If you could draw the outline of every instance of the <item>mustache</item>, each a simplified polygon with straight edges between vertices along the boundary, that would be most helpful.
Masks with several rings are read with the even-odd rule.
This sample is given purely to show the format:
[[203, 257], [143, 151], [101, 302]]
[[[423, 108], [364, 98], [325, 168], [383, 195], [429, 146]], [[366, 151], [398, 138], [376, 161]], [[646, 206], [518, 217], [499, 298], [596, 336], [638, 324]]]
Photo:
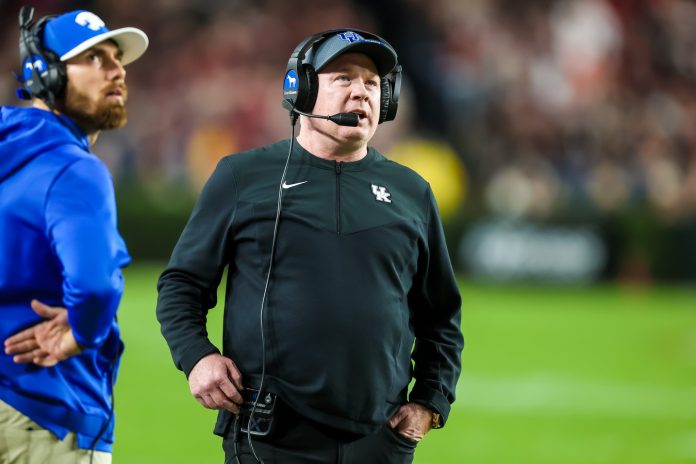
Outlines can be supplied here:
[[128, 88], [126, 84], [124, 83], [120, 83], [122, 84], [115, 84], [107, 87], [103, 92], [107, 95], [117, 91], [121, 93], [124, 97], [127, 97], [128, 93]]

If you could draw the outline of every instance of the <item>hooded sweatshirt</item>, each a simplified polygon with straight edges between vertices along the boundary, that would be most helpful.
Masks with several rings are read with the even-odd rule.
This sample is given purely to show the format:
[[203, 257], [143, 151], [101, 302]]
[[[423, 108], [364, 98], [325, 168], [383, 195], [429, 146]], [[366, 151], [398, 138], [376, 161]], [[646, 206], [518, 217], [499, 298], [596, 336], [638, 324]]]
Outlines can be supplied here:
[[111, 177], [105, 165], [90, 152], [88, 138], [69, 118], [36, 108], [0, 107], [0, 341], [43, 320], [29, 307], [32, 299], [67, 309], [69, 323], [76, 341], [84, 348], [81, 353], [48, 368], [35, 365], [14, 363], [10, 355], [0, 352], [0, 399], [24, 414], [62, 439], [70, 432], [76, 432], [79, 448], [92, 448], [97, 437], [96, 450], [110, 452], [113, 439], [113, 427], [111, 394], [123, 346], [115, 317], [123, 289], [122, 267], [129, 265], [130, 257], [117, 229], [114, 191]]

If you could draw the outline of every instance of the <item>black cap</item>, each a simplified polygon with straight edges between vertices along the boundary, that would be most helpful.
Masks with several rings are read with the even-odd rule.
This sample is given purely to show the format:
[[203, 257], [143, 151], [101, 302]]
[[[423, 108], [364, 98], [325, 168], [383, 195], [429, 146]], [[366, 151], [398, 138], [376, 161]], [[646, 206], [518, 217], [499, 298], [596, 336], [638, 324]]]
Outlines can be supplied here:
[[310, 51], [306, 61], [313, 65], [314, 69], [318, 72], [334, 59], [343, 54], [348, 53], [361, 53], [370, 57], [374, 62], [377, 68], [379, 76], [383, 77], [390, 73], [397, 65], [397, 55], [393, 48], [386, 42], [375, 38], [365, 38], [358, 33], [350, 30], [342, 31], [324, 40], [317, 46]]

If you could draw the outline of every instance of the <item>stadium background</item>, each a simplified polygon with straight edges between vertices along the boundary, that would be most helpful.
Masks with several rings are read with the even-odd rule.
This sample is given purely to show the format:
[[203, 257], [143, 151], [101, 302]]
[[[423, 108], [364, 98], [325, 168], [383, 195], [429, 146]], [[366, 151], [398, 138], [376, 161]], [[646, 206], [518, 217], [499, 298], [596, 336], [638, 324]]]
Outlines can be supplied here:
[[[17, 70], [17, 12], [23, 2], [36, 7], [38, 16], [79, 8], [95, 11], [113, 28], [134, 24], [147, 32], [152, 42], [144, 58], [128, 67], [130, 124], [115, 134], [104, 133], [94, 149], [113, 171], [119, 204], [119, 225], [134, 257], [120, 314], [127, 346], [117, 393], [118, 413], [116, 463], [222, 462], [218, 442], [210, 434], [214, 416], [190, 399], [184, 377], [174, 370], [154, 319], [155, 282], [204, 180], [221, 156], [290, 136], [287, 115], [279, 105], [281, 80], [289, 54], [299, 41], [317, 30], [351, 26], [376, 32], [396, 47], [404, 67], [405, 81], [397, 121], [381, 126], [373, 144], [385, 154], [415, 168], [431, 182], [443, 213], [451, 254], [462, 281], [465, 337], [464, 370], [451, 423], [420, 444], [416, 463], [696, 463], [696, 135], [696, 4], [683, 0], [382, 0], [302, 0], [120, 1], [0, 0], [1, 104], [17, 104], [11, 70]], [[211, 323], [219, 327], [221, 310], [211, 312]]]

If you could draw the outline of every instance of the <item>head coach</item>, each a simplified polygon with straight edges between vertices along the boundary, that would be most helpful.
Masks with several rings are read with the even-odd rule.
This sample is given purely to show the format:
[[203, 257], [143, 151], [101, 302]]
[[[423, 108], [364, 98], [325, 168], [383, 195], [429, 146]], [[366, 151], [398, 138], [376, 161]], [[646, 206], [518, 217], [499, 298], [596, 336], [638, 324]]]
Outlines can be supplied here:
[[[441, 221], [430, 186], [415, 172], [389, 160], [368, 145], [380, 123], [395, 119], [402, 73], [395, 50], [382, 38], [360, 30], [333, 30], [316, 34], [299, 43], [290, 57], [283, 82], [283, 105], [289, 112], [293, 130], [291, 139], [223, 158], [208, 181], [158, 283], [157, 316], [177, 367], [186, 373], [192, 394], [204, 407], [220, 410], [215, 432], [222, 436], [227, 463], [412, 463], [417, 444], [430, 429], [445, 425], [458, 381], [463, 340], [460, 325], [460, 296], [446, 247]], [[216, 291], [227, 267], [223, 346], [221, 352], [207, 338], [206, 313], [216, 302]], [[293, 137], [296, 119], [301, 121], [300, 135]]]

